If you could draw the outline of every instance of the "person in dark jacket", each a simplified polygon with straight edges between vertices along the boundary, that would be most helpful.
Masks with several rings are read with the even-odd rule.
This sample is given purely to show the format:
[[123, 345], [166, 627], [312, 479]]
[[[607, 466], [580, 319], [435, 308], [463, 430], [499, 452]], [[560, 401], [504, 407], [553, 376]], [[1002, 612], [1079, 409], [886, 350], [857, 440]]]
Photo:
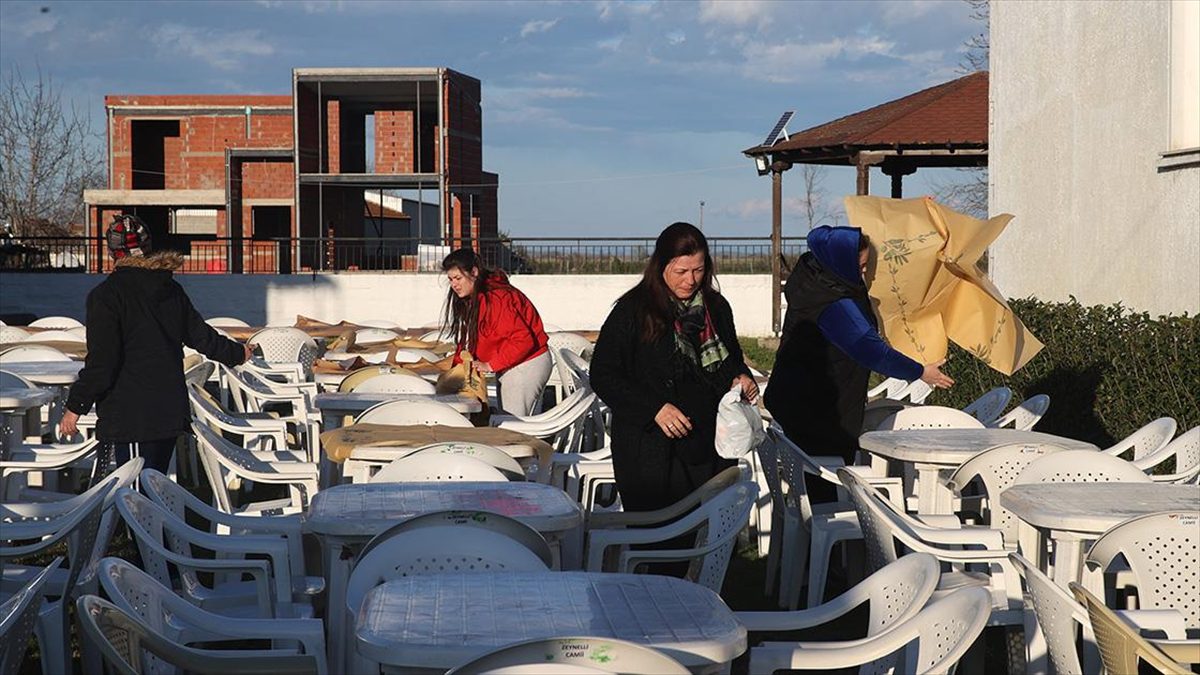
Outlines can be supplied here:
[[717, 408], [720, 398], [734, 386], [742, 386], [743, 397], [753, 402], [759, 393], [738, 343], [731, 306], [716, 289], [713, 265], [704, 234], [688, 223], [673, 223], [659, 235], [641, 282], [618, 300], [601, 328], [590, 366], [590, 381], [596, 393], [611, 408], [611, 452], [616, 483], [625, 511], [657, 510], [680, 500], [734, 461], [719, 458], [714, 447]]
[[842, 456], [848, 465], [854, 462], [862, 429], [868, 380], [871, 371], [906, 380], [922, 379], [934, 387], [950, 387], [954, 381], [939, 370], [944, 361], [924, 366], [889, 346], [880, 336], [863, 279], [869, 255], [869, 241], [859, 228], [822, 226], [812, 230], [807, 237], [809, 251], [801, 256], [784, 287], [787, 306], [781, 342], [763, 402], [790, 440], [812, 455]]
[[[188, 431], [191, 417], [182, 367], [182, 344], [229, 366], [241, 364], [250, 356], [251, 347], [223, 337], [206, 324], [172, 274], [183, 262], [182, 255], [167, 251], [151, 254], [149, 234], [140, 220], [118, 217], [107, 234], [109, 248], [116, 261], [112, 274], [89, 293], [86, 304], [87, 360], [68, 396], [60, 426], [61, 436], [75, 436], [79, 416], [88, 412], [95, 403], [98, 419], [95, 436], [105, 447], [107, 460], [119, 465], [129, 459], [135, 449], [147, 466], [166, 473], [178, 437]], [[101, 474], [112, 467], [99, 467]]]

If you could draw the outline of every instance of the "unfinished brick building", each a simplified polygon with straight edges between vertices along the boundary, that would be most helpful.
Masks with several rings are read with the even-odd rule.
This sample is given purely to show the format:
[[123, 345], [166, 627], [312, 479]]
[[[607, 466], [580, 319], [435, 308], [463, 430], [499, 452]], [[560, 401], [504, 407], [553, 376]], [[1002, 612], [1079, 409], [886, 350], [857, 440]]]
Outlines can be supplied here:
[[115, 213], [134, 212], [149, 225], [158, 245], [187, 253], [187, 271], [273, 272], [350, 269], [415, 269], [420, 245], [484, 245], [497, 234], [497, 175], [482, 170], [482, 126], [479, 80], [442, 68], [341, 68], [293, 70], [293, 96], [226, 95], [106, 96], [109, 189], [84, 191], [90, 235], [101, 235]]

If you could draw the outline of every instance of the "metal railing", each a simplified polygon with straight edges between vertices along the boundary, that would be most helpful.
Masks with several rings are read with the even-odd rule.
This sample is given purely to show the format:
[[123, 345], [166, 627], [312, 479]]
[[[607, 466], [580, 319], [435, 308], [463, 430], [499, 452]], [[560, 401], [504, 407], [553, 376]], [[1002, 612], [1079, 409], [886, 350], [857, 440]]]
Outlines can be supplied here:
[[[455, 240], [449, 243], [411, 238], [291, 238], [263, 239], [167, 236], [155, 239], [156, 248], [176, 250], [186, 255], [181, 273], [290, 274], [301, 273], [384, 272], [439, 272], [442, 259], [454, 248], [467, 245], [478, 250], [487, 265], [520, 274], [640, 274], [654, 247], [654, 238], [530, 237]], [[112, 268], [103, 239], [91, 237], [29, 237], [0, 240], [0, 270], [26, 272], [101, 272]], [[771, 274], [771, 242], [769, 237], [709, 237], [710, 251], [719, 274]], [[804, 237], [787, 237], [783, 241], [782, 254], [788, 266], [807, 249]]]

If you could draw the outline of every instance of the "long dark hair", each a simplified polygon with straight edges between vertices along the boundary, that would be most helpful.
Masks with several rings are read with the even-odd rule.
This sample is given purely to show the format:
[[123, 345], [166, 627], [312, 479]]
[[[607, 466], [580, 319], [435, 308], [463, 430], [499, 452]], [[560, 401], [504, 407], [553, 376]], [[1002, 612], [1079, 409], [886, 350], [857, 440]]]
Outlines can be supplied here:
[[654, 251], [647, 262], [642, 279], [636, 286], [622, 296], [622, 300], [633, 302], [640, 330], [640, 337], [643, 342], [654, 342], [668, 332], [674, 323], [675, 316], [671, 305], [672, 293], [663, 280], [664, 271], [672, 259], [703, 252], [705, 269], [698, 291], [703, 294], [706, 304], [717, 292], [715, 272], [707, 241], [703, 233], [689, 222], [675, 222], [662, 231], [656, 241]]
[[445, 273], [456, 269], [465, 275], [471, 275], [474, 269], [479, 272], [476, 276], [472, 293], [464, 298], [458, 297], [452, 288], [448, 290], [443, 312], [443, 318], [440, 328], [442, 334], [453, 338], [457, 344], [462, 345], [469, 351], [475, 351], [478, 329], [479, 297], [489, 289], [489, 280], [496, 276], [496, 272], [485, 266], [480, 256], [471, 248], [462, 248], [454, 251], [445, 257], [442, 263], [442, 269]]

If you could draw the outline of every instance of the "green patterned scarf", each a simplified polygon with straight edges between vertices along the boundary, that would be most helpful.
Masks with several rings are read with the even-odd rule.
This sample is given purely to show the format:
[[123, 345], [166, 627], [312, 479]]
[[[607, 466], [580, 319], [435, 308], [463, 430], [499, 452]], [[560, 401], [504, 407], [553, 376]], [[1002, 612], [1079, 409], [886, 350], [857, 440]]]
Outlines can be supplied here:
[[676, 317], [674, 325], [676, 349], [686, 358], [708, 372], [715, 372], [729, 355], [728, 350], [719, 337], [704, 303], [702, 292], [697, 292], [688, 302], [673, 301]]

